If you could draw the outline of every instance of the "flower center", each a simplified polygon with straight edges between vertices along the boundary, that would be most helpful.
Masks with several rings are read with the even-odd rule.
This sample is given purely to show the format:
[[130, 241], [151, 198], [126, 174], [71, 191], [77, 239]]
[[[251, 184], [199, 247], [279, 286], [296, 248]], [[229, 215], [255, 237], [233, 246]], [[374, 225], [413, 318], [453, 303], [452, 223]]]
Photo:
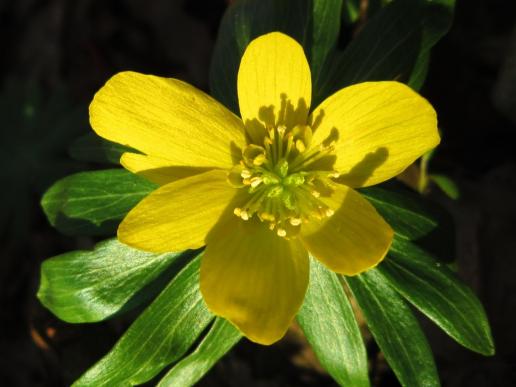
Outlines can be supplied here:
[[270, 229], [275, 231], [279, 237], [292, 237], [298, 233], [302, 224], [314, 219], [320, 219], [333, 215], [333, 210], [321, 201], [321, 197], [329, 196], [333, 192], [331, 179], [339, 176], [332, 168], [335, 160], [333, 143], [311, 147], [312, 129], [307, 125], [299, 125], [290, 130], [281, 125], [267, 130], [262, 145], [250, 144], [243, 149], [241, 162], [234, 166], [228, 176], [228, 181], [235, 187], [246, 189], [249, 195], [247, 202], [243, 206], [234, 208], [234, 214], [246, 221], [256, 215], [261, 222], [267, 222]]

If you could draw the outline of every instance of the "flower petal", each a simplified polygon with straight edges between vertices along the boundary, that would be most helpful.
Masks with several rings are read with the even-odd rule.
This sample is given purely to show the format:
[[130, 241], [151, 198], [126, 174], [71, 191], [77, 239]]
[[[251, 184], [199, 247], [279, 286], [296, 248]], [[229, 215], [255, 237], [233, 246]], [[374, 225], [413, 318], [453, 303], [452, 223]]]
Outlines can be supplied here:
[[216, 170], [212, 170], [207, 172], [179, 180], [162, 186], [145, 198], [129, 212], [118, 228], [118, 239], [123, 243], [142, 250], [159, 253], [204, 247], [206, 234], [217, 222], [219, 218], [233, 198], [236, 190], [227, 183], [227, 172]]
[[159, 185], [164, 185], [177, 180], [209, 171], [211, 168], [205, 167], [173, 166], [171, 161], [154, 156], [150, 156], [127, 152], [122, 155], [120, 161], [122, 166], [131, 172], [139, 175]]
[[270, 127], [276, 124], [283, 124], [290, 128], [298, 124], [305, 125], [311, 100], [311, 75], [308, 63], [301, 45], [287, 35], [277, 32], [273, 32], [254, 39], [247, 47], [242, 57], [238, 74], [237, 86], [240, 110], [241, 116], [251, 137], [254, 142], [259, 142], [257, 133], [265, 125]]
[[312, 221], [302, 226], [301, 239], [305, 246], [312, 255], [333, 271], [347, 275], [355, 275], [377, 265], [386, 255], [390, 247], [393, 236], [393, 230], [377, 212], [373, 206], [357, 192], [351, 188], [337, 184], [334, 193], [328, 198], [320, 197], [330, 208], [335, 209], [334, 215], [321, 221]]
[[339, 182], [352, 187], [368, 186], [382, 182], [399, 174], [415, 160], [438, 144], [440, 140], [435, 111], [427, 101], [407, 86], [397, 82], [386, 81], [360, 83], [340, 90], [328, 98], [312, 113], [310, 120], [315, 130], [312, 143], [317, 144], [334, 140], [337, 159], [334, 168], [342, 174]]
[[230, 168], [233, 164], [233, 158], [240, 158], [237, 150], [245, 145], [245, 136], [242, 123], [239, 118], [205, 93], [186, 83], [175, 79], [158, 77], [131, 72], [123, 72], [115, 75], [97, 92], [90, 106], [90, 123], [97, 134], [109, 140], [129, 146], [146, 154], [171, 160], [173, 165], [218, 168]]
[[236, 326], [252, 341], [266, 345], [272, 344], [283, 337], [303, 301], [308, 282], [309, 264], [307, 252], [298, 241], [289, 241], [274, 234], [262, 223], [255, 219], [244, 221], [231, 214], [229, 218], [215, 227], [207, 238], [207, 246], [201, 262], [201, 291], [209, 309], [215, 314], [230, 320]]

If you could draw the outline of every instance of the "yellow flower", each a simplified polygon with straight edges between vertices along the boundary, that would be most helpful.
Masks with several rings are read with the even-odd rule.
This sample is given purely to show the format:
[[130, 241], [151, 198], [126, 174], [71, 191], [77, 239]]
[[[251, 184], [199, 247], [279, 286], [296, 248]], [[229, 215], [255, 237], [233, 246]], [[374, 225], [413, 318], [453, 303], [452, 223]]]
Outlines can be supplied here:
[[238, 95], [241, 119], [202, 91], [179, 80], [127, 72], [117, 74], [96, 94], [90, 108], [90, 123], [100, 137], [138, 149], [144, 154], [125, 153], [120, 160], [124, 167], [161, 185], [130, 212], [119, 226], [118, 237], [121, 242], [140, 249], [158, 253], [206, 247], [201, 263], [200, 286], [206, 304], [213, 313], [229, 320], [251, 340], [263, 344], [271, 344], [283, 336], [303, 301], [309, 278], [309, 254], [337, 273], [354, 275], [375, 266], [384, 258], [392, 242], [393, 231], [372, 206], [353, 189], [380, 183], [400, 173], [417, 158], [439, 143], [435, 111], [428, 102], [405, 85], [395, 82], [367, 82], [344, 88], [328, 98], [310, 113], [311, 75], [302, 47], [288, 36], [275, 32], [257, 38], [250, 43], [242, 58], [238, 74]]

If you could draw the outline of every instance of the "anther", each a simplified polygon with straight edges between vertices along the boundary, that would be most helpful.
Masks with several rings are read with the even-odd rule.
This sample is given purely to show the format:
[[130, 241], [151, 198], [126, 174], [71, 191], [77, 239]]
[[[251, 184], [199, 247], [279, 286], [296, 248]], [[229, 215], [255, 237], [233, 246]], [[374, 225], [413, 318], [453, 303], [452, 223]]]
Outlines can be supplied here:
[[247, 179], [251, 177], [252, 175], [251, 171], [247, 170], [248, 169], [243, 169], [241, 172], [241, 177], [245, 179]]
[[298, 226], [302, 223], [302, 219], [300, 218], [290, 218], [289, 221], [292, 226]]
[[240, 217], [244, 220], [248, 220], [249, 219], [249, 215], [247, 211], [246, 210], [242, 210], [240, 213]]
[[287, 234], [286, 230], [282, 228], [278, 228], [277, 231], [277, 235], [281, 237], [285, 237]]
[[250, 183], [251, 187], [255, 188], [260, 185], [263, 181], [262, 178], [258, 177], [253, 177], [250, 181]]

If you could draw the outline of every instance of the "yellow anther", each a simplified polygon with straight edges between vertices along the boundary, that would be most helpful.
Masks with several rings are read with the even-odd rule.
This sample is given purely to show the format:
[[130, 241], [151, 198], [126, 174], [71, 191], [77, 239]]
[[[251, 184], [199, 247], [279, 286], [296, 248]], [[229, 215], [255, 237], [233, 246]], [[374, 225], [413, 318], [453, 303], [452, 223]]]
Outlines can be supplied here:
[[252, 172], [246, 169], [243, 169], [241, 172], [241, 177], [245, 179], [247, 179], [251, 177], [252, 176]]
[[250, 181], [250, 183], [251, 187], [255, 188], [260, 185], [263, 181], [263, 179], [259, 177], [253, 177]]
[[290, 218], [290, 220], [289, 221], [292, 226], [298, 226], [302, 223], [302, 219], [300, 218]]
[[281, 237], [285, 237], [287, 234], [286, 230], [282, 228], [278, 228], [277, 231], [277, 235]]
[[312, 219], [323, 219], [334, 214], [319, 198], [331, 195], [332, 179], [340, 176], [333, 168], [332, 158], [324, 159], [333, 148], [334, 139], [330, 138], [319, 146], [312, 146], [312, 129], [305, 125], [288, 126], [266, 126], [262, 144], [250, 143], [242, 149], [242, 160], [228, 173], [228, 180], [233, 187], [240, 188], [248, 195], [247, 202], [233, 211], [235, 215], [245, 221], [255, 216], [267, 227], [280, 237], [295, 238], [300, 232], [302, 225]]

